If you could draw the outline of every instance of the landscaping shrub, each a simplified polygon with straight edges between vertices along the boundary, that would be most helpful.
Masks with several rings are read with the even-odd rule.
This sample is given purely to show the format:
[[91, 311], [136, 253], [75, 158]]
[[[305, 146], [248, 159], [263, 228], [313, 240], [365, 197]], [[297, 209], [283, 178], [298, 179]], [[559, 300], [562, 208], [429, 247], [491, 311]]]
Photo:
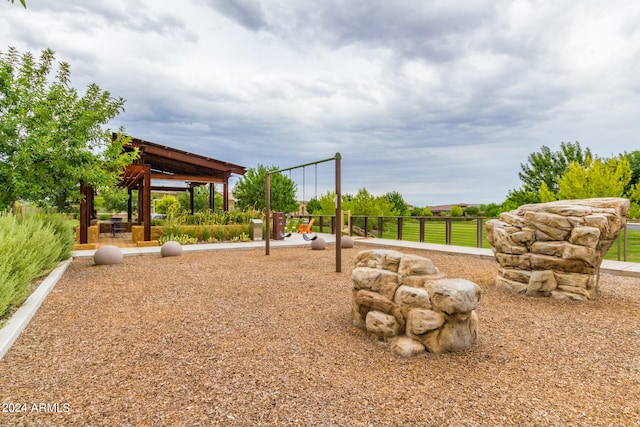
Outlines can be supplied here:
[[55, 215], [45, 215], [29, 216], [23, 219], [16, 218], [13, 214], [6, 212], [0, 212], [0, 317], [6, 313], [10, 307], [19, 305], [24, 301], [31, 291], [29, 287], [30, 283], [53, 267], [61, 260], [70, 257], [74, 242], [69, 228], [62, 217]]

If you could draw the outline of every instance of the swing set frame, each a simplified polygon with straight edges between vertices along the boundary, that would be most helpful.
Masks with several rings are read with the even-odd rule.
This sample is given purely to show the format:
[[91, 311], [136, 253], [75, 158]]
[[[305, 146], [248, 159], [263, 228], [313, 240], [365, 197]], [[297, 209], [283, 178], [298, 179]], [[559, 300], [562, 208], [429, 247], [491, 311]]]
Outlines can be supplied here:
[[336, 266], [336, 272], [341, 272], [341, 247], [342, 225], [341, 184], [341, 162], [342, 156], [338, 151], [335, 156], [330, 158], [312, 162], [272, 171], [267, 171], [265, 178], [265, 216], [266, 220], [265, 227], [266, 234], [265, 239], [265, 249], [266, 255], [270, 255], [270, 240], [271, 228], [270, 224], [271, 218], [270, 195], [270, 174], [279, 173], [296, 169], [303, 168], [309, 166], [332, 161], [335, 161], [335, 182], [336, 204], [336, 225], [335, 229], [336, 235], [336, 258], [335, 262]]

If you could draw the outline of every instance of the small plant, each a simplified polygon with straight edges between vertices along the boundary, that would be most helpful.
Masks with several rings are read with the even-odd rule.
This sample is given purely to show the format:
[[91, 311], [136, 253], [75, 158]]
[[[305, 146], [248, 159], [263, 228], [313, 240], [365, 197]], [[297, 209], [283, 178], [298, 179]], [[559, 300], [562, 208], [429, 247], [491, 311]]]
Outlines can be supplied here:
[[176, 241], [182, 245], [189, 244], [194, 244], [198, 242], [198, 239], [194, 237], [191, 237], [185, 234], [176, 235], [170, 234], [171, 235], [166, 235], [159, 238], [158, 240], [161, 245], [169, 241]]

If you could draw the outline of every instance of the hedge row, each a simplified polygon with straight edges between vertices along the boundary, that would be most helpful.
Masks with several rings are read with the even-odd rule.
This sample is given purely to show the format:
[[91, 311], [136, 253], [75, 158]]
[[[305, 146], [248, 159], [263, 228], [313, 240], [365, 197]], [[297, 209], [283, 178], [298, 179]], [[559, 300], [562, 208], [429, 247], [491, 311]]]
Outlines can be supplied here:
[[31, 291], [29, 284], [35, 279], [46, 273], [61, 261], [70, 257], [74, 244], [74, 239], [70, 228], [62, 217], [58, 215], [46, 215], [40, 214], [21, 218], [6, 212], [0, 212], [0, 318], [6, 314], [11, 307], [18, 306], [27, 298]]

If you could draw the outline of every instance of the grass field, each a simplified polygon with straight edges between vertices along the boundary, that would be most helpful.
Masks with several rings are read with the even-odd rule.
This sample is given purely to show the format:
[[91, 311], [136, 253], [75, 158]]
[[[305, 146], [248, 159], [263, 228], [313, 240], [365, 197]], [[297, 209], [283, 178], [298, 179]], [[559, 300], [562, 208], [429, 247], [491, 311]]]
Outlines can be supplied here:
[[[451, 221], [450, 245], [477, 247], [477, 220], [456, 219]], [[446, 221], [442, 219], [436, 220], [430, 219], [425, 221], [424, 238], [424, 243], [446, 244]], [[640, 230], [627, 230], [627, 262], [640, 262]], [[419, 242], [420, 238], [420, 224], [418, 219], [412, 218], [403, 218], [402, 229], [402, 240]], [[384, 218], [382, 238], [396, 240], [398, 239], [398, 222], [396, 217]], [[618, 260], [618, 241], [614, 243], [604, 259]], [[482, 228], [482, 239], [481, 248], [491, 248], [486, 238], [486, 229], [483, 223]], [[620, 237], [620, 260], [624, 260], [624, 236]], [[354, 226], [363, 227], [363, 221], [360, 217], [354, 221]], [[371, 217], [369, 221], [369, 228], [373, 225], [377, 227], [377, 218]], [[377, 229], [372, 232], [377, 237]]]

